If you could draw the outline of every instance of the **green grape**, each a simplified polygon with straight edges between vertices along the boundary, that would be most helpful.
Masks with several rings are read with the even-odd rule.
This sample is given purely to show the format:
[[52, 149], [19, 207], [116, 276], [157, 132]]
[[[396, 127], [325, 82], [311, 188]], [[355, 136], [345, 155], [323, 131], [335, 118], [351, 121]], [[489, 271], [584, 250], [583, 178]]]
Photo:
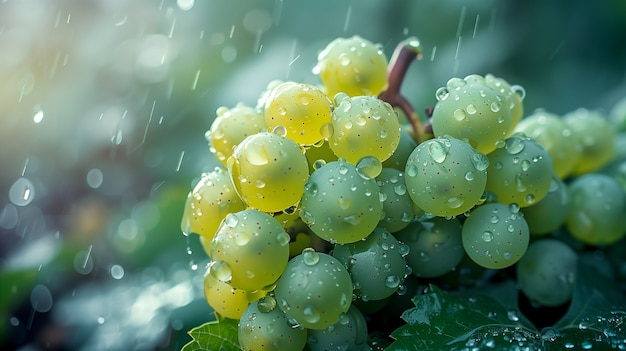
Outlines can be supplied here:
[[228, 162], [228, 169], [234, 185], [243, 201], [249, 206], [267, 212], [279, 212], [297, 204], [303, 194], [303, 187], [309, 177], [307, 160], [300, 146], [292, 140], [274, 133], [263, 132], [247, 137], [237, 146]]
[[603, 174], [589, 173], [579, 177], [570, 183], [571, 206], [566, 219], [566, 226], [570, 233], [577, 239], [586, 244], [602, 246], [612, 244], [623, 238], [626, 233], [626, 196], [623, 190], [615, 179]]
[[516, 127], [514, 132], [520, 132], [540, 143], [548, 152], [553, 162], [554, 171], [561, 179], [565, 179], [571, 172], [576, 164], [580, 156], [581, 148], [578, 138], [564, 121], [558, 116], [542, 109], [538, 109], [532, 114], [523, 119]]
[[210, 145], [210, 149], [215, 155], [219, 162], [226, 166], [228, 158], [231, 156], [235, 147], [248, 136], [267, 130], [267, 126], [262, 113], [258, 110], [245, 105], [239, 102], [234, 108], [219, 107], [216, 112], [217, 116], [211, 125], [211, 128], [205, 133], [205, 137]]
[[412, 152], [407, 161], [405, 176], [406, 185], [410, 196], [413, 201], [420, 209], [437, 216], [454, 216], [464, 213], [478, 203], [484, 191], [487, 178], [487, 168], [489, 164], [487, 157], [477, 151], [471, 146], [456, 138], [446, 136], [428, 140], [422, 143]]
[[300, 144], [307, 145], [311, 145], [319, 142], [323, 140], [322, 129], [325, 125], [331, 122], [332, 104], [331, 100], [319, 89], [314, 86], [308, 84], [292, 82], [284, 82], [275, 87], [266, 99], [264, 111], [265, 122], [270, 129], [279, 128], [285, 128], [286, 133], [285, 136]]
[[349, 162], [354, 163], [364, 156], [374, 156], [382, 162], [389, 158], [395, 151], [399, 143], [401, 130], [399, 120], [391, 105], [373, 96], [357, 96], [350, 98], [347, 94], [336, 94], [335, 99], [337, 106], [333, 111], [331, 128], [332, 132], [328, 137], [330, 147], [337, 156], [345, 159]]
[[268, 214], [254, 209], [250, 209], [227, 215], [221, 224], [211, 243], [210, 251], [212, 274], [217, 279], [228, 282], [233, 287], [250, 291], [261, 289], [274, 283], [282, 273], [287, 263], [289, 255], [289, 245], [290, 238], [278, 221]]
[[341, 92], [353, 96], [365, 95], [372, 96], [377, 95], [387, 87], [387, 59], [380, 47], [367, 40], [356, 35], [349, 38], [338, 38], [329, 43], [318, 55], [318, 61], [313, 71], [317, 74], [328, 91], [329, 97]]
[[209, 305], [213, 308], [215, 312], [224, 317], [234, 319], [239, 319], [242, 315], [250, 303], [264, 296], [266, 292], [262, 290], [251, 292], [244, 290], [235, 288], [225, 282], [220, 281], [207, 271], [204, 277], [204, 291], [205, 297]]
[[618, 133], [622, 132], [626, 132], [626, 97], [623, 98], [613, 105], [609, 113], [609, 120], [613, 126], [615, 131]]
[[515, 204], [508, 205], [501, 203], [487, 203], [474, 209], [464, 223], [462, 230], [462, 242], [464, 250], [471, 259], [479, 265], [486, 268], [499, 269], [508, 267], [516, 263], [523, 255], [527, 249], [529, 242], [529, 228], [523, 216], [519, 211], [519, 207]]
[[611, 162], [601, 169], [600, 173], [606, 174], [612, 177], [617, 180], [626, 192], [626, 132], [621, 132], [615, 135], [615, 146], [616, 154]]
[[265, 296], [249, 305], [241, 317], [238, 328], [238, 339], [240, 347], [245, 351], [302, 351], [307, 341], [307, 330], [303, 328], [294, 328], [287, 317], [277, 306], [276, 300], [270, 296]]
[[404, 256], [408, 254], [408, 247], [397, 240], [392, 234], [381, 228], [377, 228], [366, 238], [354, 243], [335, 246], [331, 254], [345, 265], [351, 276], [354, 287], [354, 293], [364, 301], [385, 299], [395, 293], [401, 287], [407, 268]]
[[463, 79], [453, 78], [448, 81], [446, 87], [439, 88], [436, 92], [437, 103], [434, 108], [431, 120], [434, 136], [439, 137], [448, 135], [467, 142], [480, 153], [487, 154], [496, 148], [496, 142], [506, 137], [512, 127], [512, 121], [509, 98], [500, 94], [486, 85], [485, 79], [477, 75], [470, 75]]
[[522, 292], [531, 300], [545, 306], [558, 306], [567, 302], [571, 299], [574, 289], [578, 256], [574, 250], [564, 243], [555, 239], [541, 239], [530, 244], [525, 254], [516, 265], [517, 279]]
[[380, 190], [380, 196], [383, 206], [384, 217], [379, 221], [378, 226], [385, 229], [390, 232], [394, 233], [408, 226], [415, 216], [414, 206], [406, 187], [404, 173], [394, 168], [383, 168], [380, 174], [377, 176], [376, 180]]
[[347, 351], [371, 351], [367, 344], [368, 332], [366, 321], [361, 311], [352, 304], [347, 313], [336, 323], [322, 330], [317, 330], [313, 329], [308, 332], [307, 346], [312, 351], [342, 350]]
[[323, 239], [332, 243], [349, 243], [361, 240], [371, 233], [381, 218], [383, 210], [383, 206], [380, 200], [379, 189], [375, 180], [359, 172], [357, 167], [340, 158], [338, 161], [330, 162], [315, 170], [311, 175], [308, 182], [304, 187], [304, 194], [301, 201], [300, 216], [313, 232]]
[[464, 255], [461, 236], [462, 227], [460, 221], [455, 218], [449, 220], [441, 217], [436, 217], [422, 221], [414, 221], [410, 226], [395, 234], [398, 240], [409, 246], [409, 253], [405, 258], [414, 275], [418, 277], [429, 278], [438, 277], [450, 272], [459, 264]]
[[522, 207], [530, 206], [541, 200], [548, 193], [554, 172], [552, 160], [546, 149], [533, 139], [520, 134], [511, 136], [500, 143], [498, 148], [487, 156], [489, 160], [489, 167], [487, 171], [487, 179], [486, 190], [494, 192], [500, 202], [508, 204], [515, 203]]
[[535, 235], [541, 235], [550, 233], [556, 230], [564, 224], [570, 208], [570, 198], [567, 185], [559, 178], [554, 176], [552, 180], [547, 194], [542, 200], [530, 206], [520, 209], [524, 213], [524, 217], [529, 227], [530, 234]]
[[337, 161], [338, 157], [334, 154], [330, 147], [328, 142], [324, 142], [306, 148], [305, 154], [309, 167], [309, 173], [311, 173], [316, 169], [329, 162]]
[[352, 283], [350, 275], [341, 262], [328, 254], [315, 252], [312, 248], [307, 248], [299, 255], [290, 260], [283, 274], [276, 283], [275, 296], [281, 310], [296, 324], [308, 329], [324, 329], [338, 322], [349, 309], [352, 299]]
[[409, 156], [413, 150], [417, 147], [417, 143], [410, 132], [408, 131], [406, 127], [401, 127], [401, 131], [398, 146], [392, 155], [387, 159], [383, 163], [383, 167], [388, 168], [394, 168], [403, 171], [406, 169], [406, 163]]
[[525, 96], [525, 92], [524, 88], [518, 85], [514, 85], [512, 86], [502, 78], [496, 77], [491, 74], [485, 74], [485, 85], [494, 90], [498, 93], [505, 97], [505, 101], [508, 101], [511, 112], [512, 123], [507, 136], [511, 134], [516, 126], [522, 118], [524, 113], [523, 102]]
[[245, 205], [239, 197], [231, 181], [227, 171], [221, 167], [216, 167], [213, 171], [203, 174], [200, 180], [188, 195], [185, 204], [181, 222], [181, 231], [187, 235], [190, 233], [196, 233], [210, 241], [213, 237], [221, 221], [228, 213], [240, 211], [244, 209]]
[[563, 120], [568, 127], [572, 130], [576, 137], [581, 148], [580, 156], [577, 161], [572, 170], [572, 175], [579, 175], [590, 172], [596, 171], [608, 163], [613, 157], [615, 153], [614, 144], [614, 130], [605, 116], [598, 112], [580, 108], [563, 116]]

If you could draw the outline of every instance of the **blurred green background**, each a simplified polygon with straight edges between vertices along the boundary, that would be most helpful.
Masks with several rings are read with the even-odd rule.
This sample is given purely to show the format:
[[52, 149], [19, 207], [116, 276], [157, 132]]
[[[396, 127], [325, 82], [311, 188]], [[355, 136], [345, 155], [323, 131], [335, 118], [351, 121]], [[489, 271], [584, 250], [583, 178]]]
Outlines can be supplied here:
[[333, 39], [357, 34], [382, 45], [389, 58], [397, 43], [409, 36], [419, 36], [424, 48], [423, 59], [412, 64], [402, 90], [419, 111], [435, 104], [434, 91], [452, 77], [492, 73], [526, 89], [525, 111], [542, 108], [561, 115], [580, 107], [607, 111], [626, 94], [626, 1], [531, 1], [287, 0], [127, 0], [0, 0], [0, 281], [0, 348], [27, 350], [176, 350], [189, 340], [185, 331], [212, 318], [201, 289], [205, 256], [196, 237], [184, 238], [179, 226], [185, 197], [201, 173], [216, 166], [204, 136], [219, 106], [233, 107], [239, 101], [252, 105], [270, 81], [276, 79], [319, 83], [311, 71], [319, 51]]

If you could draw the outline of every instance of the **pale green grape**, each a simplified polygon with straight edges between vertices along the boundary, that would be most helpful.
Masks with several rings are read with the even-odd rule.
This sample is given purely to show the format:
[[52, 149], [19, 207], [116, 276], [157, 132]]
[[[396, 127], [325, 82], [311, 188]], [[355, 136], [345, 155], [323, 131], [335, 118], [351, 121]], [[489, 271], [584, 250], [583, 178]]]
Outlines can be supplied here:
[[623, 98], [613, 105], [609, 113], [609, 120], [617, 133], [626, 132], [626, 97]]
[[184, 234], [194, 233], [198, 234], [210, 241], [213, 237], [221, 221], [228, 213], [240, 211], [244, 209], [245, 205], [239, 197], [231, 181], [227, 171], [221, 167], [216, 167], [213, 171], [203, 174], [200, 180], [188, 195], [185, 204], [181, 222], [181, 229]]
[[380, 47], [359, 36], [353, 36], [349, 38], [338, 38], [329, 43], [318, 55], [318, 62], [314, 70], [328, 91], [328, 95], [331, 97], [340, 92], [353, 96], [366, 95], [373, 96], [377, 95], [387, 87], [387, 59]]
[[303, 194], [303, 187], [308, 178], [308, 163], [301, 147], [294, 141], [278, 134], [266, 132], [262, 132], [248, 137], [237, 146], [228, 162], [228, 169], [234, 185], [242, 200], [249, 206], [267, 212], [279, 212], [297, 204]]
[[228, 158], [232, 155], [233, 149], [248, 136], [267, 130], [267, 126], [262, 113], [258, 110], [239, 102], [235, 107], [229, 109], [223, 106], [218, 108], [216, 112], [217, 116], [212, 123], [211, 128], [204, 134], [210, 145], [210, 149], [221, 163], [226, 167]]
[[573, 293], [575, 282], [578, 257], [575, 251], [564, 243], [555, 239], [543, 239], [531, 243], [525, 253], [516, 266], [518, 284], [523, 292], [530, 300], [545, 306], [559, 306], [569, 301]]
[[335, 246], [331, 255], [341, 261], [348, 270], [352, 279], [355, 295], [365, 301], [383, 299], [389, 297], [398, 290], [404, 279], [407, 267], [404, 256], [408, 253], [408, 247], [397, 240], [392, 234], [381, 228], [376, 228], [366, 239], [353, 243]]
[[376, 178], [380, 191], [380, 195], [383, 205], [384, 216], [377, 225], [392, 233], [394, 233], [408, 226], [415, 216], [414, 210], [414, 206], [406, 187], [404, 173], [394, 168], [383, 168], [381, 172]]
[[509, 205], [501, 203], [487, 203], [474, 209], [464, 223], [462, 230], [462, 242], [464, 250], [471, 259], [479, 265], [486, 268], [499, 269], [508, 267], [516, 263], [523, 255], [527, 249], [529, 242], [529, 228], [523, 216], [519, 211], [519, 206], [513, 204]]
[[572, 175], [579, 175], [597, 170], [608, 163], [613, 157], [615, 153], [614, 144], [614, 136], [615, 132], [607, 118], [599, 112], [580, 108], [563, 116], [563, 120], [575, 135], [581, 148], [581, 153], [572, 171]]
[[512, 123], [507, 136], [511, 134], [516, 126], [522, 118], [524, 113], [523, 102], [525, 95], [525, 91], [522, 86], [516, 85], [512, 86], [502, 78], [496, 77], [492, 74], [485, 74], [485, 85], [491, 88], [500, 94], [505, 97], [505, 101], [508, 101], [511, 112]]
[[213, 308], [215, 312], [224, 317], [234, 319], [239, 319], [250, 303], [264, 296], [266, 292], [262, 290], [251, 292], [244, 290], [235, 288], [228, 284], [217, 279], [207, 271], [204, 277], [204, 291], [205, 297], [209, 305]]
[[376, 181], [359, 172], [357, 167], [340, 158], [338, 161], [330, 162], [315, 170], [304, 187], [304, 194], [301, 201], [300, 216], [313, 232], [323, 239], [332, 243], [348, 243], [361, 240], [371, 233], [381, 219], [383, 206], [380, 200], [379, 189]]
[[241, 317], [238, 328], [238, 340], [241, 347], [244, 351], [302, 351], [307, 341], [307, 330], [303, 328], [296, 328], [291, 324], [286, 316], [277, 306], [276, 300], [270, 296], [266, 296], [250, 304]]
[[467, 142], [480, 153], [486, 154], [496, 149], [496, 142], [506, 137], [513, 125], [510, 107], [509, 97], [504, 96], [487, 86], [484, 78], [477, 75], [470, 75], [463, 79], [457, 78], [450, 79], [445, 87], [439, 88], [436, 93], [437, 102], [434, 108], [431, 120], [434, 136], [439, 137], [448, 135]]
[[400, 140], [397, 147], [393, 154], [387, 159], [383, 163], [383, 167], [388, 168], [393, 168], [397, 169], [401, 171], [405, 171], [406, 167], [406, 163], [408, 158], [413, 150], [417, 147], [417, 143], [409, 130], [405, 126], [401, 128]]
[[283, 83], [283, 81], [281, 80], [273, 80], [268, 83], [268, 84], [266, 88], [260, 95], [257, 102], [256, 109], [260, 111], [263, 115], [263, 111], [265, 108], [266, 102], [270, 95], [274, 89], [274, 88]]
[[353, 163], [366, 156], [374, 156], [382, 162], [386, 160], [396, 151], [400, 138], [400, 123], [392, 106], [374, 96], [360, 96], [350, 97], [344, 93], [336, 95], [335, 100], [337, 105], [332, 114], [332, 132], [328, 138], [329, 146], [337, 156], [345, 159], [349, 162]]
[[503, 141], [498, 148], [488, 155], [489, 165], [487, 172], [487, 179], [486, 190], [494, 192], [500, 202], [508, 204], [515, 203], [522, 207], [530, 206], [541, 200], [548, 193], [554, 172], [553, 164], [550, 155], [544, 147], [533, 139], [520, 134], [511, 136]]
[[406, 244], [410, 248], [409, 253], [405, 258], [407, 263], [411, 268], [414, 275], [418, 277], [429, 278], [441, 276], [452, 271], [459, 263], [464, 255], [461, 236], [462, 227], [460, 222], [457, 218], [447, 219], [440, 217], [435, 217], [427, 220], [413, 222], [410, 226], [395, 234], [397, 239]]
[[265, 103], [264, 114], [265, 122], [270, 129], [279, 128], [285, 128], [286, 134], [284, 135], [300, 144], [309, 145], [315, 144], [323, 139], [322, 128], [331, 121], [331, 115], [333, 106], [331, 100], [319, 89], [314, 86], [308, 84], [292, 82], [285, 82], [276, 86], [271, 92], [267, 98]]
[[559, 178], [554, 176], [550, 185], [548, 192], [544, 198], [538, 202], [530, 206], [520, 209], [524, 213], [524, 217], [529, 227], [531, 235], [541, 235], [550, 233], [556, 230], [563, 225], [568, 214], [570, 206], [570, 198], [567, 185]]
[[571, 206], [566, 221], [567, 230], [577, 239], [586, 244], [602, 246], [618, 242], [626, 233], [626, 196], [623, 190], [614, 178], [603, 174], [589, 173], [576, 178], [570, 185]]
[[478, 152], [470, 145], [456, 138], [446, 136], [428, 140], [422, 143], [412, 152], [407, 161], [405, 176], [407, 189], [412, 200], [420, 209], [437, 216], [454, 216], [462, 214], [478, 203], [484, 191], [487, 178], [487, 168], [489, 164], [486, 156]]
[[520, 132], [540, 143], [547, 151], [552, 159], [554, 171], [561, 179], [565, 179], [571, 172], [578, 161], [582, 149], [577, 136], [563, 120], [558, 116], [542, 109], [538, 109], [532, 114], [522, 119], [515, 129], [515, 132]]
[[307, 248], [299, 255], [290, 260], [283, 274], [276, 283], [275, 296], [279, 307], [289, 318], [302, 327], [312, 329], [324, 329], [338, 322], [342, 316], [348, 311], [352, 300], [352, 283], [350, 275], [341, 262], [328, 254], [315, 252], [313, 249]]
[[312, 351], [342, 350], [345, 351], [371, 351], [367, 344], [368, 332], [366, 321], [361, 311], [352, 304], [345, 317], [340, 318], [339, 322], [328, 327], [322, 330], [317, 330], [313, 329], [308, 332], [307, 346]]
[[211, 263], [211, 273], [215, 278], [227, 282], [234, 287], [250, 291], [262, 289], [274, 283], [282, 273], [287, 263], [289, 255], [289, 245], [290, 238], [278, 221], [268, 214], [257, 210], [250, 209], [227, 215], [221, 224], [211, 243], [210, 251]]

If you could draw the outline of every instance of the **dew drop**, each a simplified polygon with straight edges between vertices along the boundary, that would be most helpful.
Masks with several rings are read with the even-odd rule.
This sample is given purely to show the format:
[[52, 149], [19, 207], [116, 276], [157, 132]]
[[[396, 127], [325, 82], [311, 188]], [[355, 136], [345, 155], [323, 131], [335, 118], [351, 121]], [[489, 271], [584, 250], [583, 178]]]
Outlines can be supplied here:
[[438, 163], [443, 163], [445, 160], [447, 156], [447, 151], [441, 143], [435, 140], [428, 144], [428, 150], [429, 154], [434, 161]]
[[283, 126], [277, 126], [272, 129], [272, 133], [273, 133], [277, 135], [285, 137], [287, 134], [287, 129]]
[[453, 112], [453, 116], [457, 121], [461, 121], [465, 119], [466, 117], [466, 112], [461, 109], [457, 109]]
[[497, 113], [501, 108], [501, 104], [499, 102], [495, 102], [495, 101], [490, 104], [490, 110], [495, 113]]
[[312, 305], [308, 305], [304, 307], [303, 311], [304, 319], [309, 323], [316, 323], [320, 320], [321, 316], [319, 311], [313, 306]]
[[482, 238], [484, 242], [490, 242], [492, 241], [494, 237], [493, 233], [489, 231], [486, 231], [482, 233]]
[[350, 200], [346, 199], [342, 197], [341, 196], [338, 200], [339, 206], [342, 210], [346, 210], [350, 208], [351, 207], [351, 203]]
[[270, 160], [270, 158], [266, 151], [265, 146], [261, 145], [248, 145], [245, 152], [246, 158], [249, 163], [256, 166], [262, 166], [268, 164]]
[[467, 171], [469, 172], [466, 172], [464, 177], [467, 181], [471, 181], [475, 179], [475, 174], [471, 171]]
[[488, 168], [489, 164], [489, 160], [484, 154], [480, 153], [474, 153], [471, 157], [471, 161], [476, 169], [481, 172], [485, 171]]
[[436, 90], [435, 94], [438, 101], [442, 101], [448, 98], [449, 94], [449, 93], [448, 89], [444, 87], [441, 87]]
[[308, 266], [312, 266], [316, 265], [319, 261], [320, 260], [319, 255], [314, 249], [310, 248], [304, 248], [302, 252], [302, 256], [304, 264]]
[[365, 156], [358, 161], [356, 165], [356, 169], [359, 174], [362, 177], [366, 179], [372, 179], [377, 177], [381, 172], [383, 167], [381, 162], [378, 158], [371, 156]]
[[524, 199], [527, 204], [530, 205], [534, 204], [536, 200], [535, 196], [532, 194], [527, 194]]
[[523, 139], [516, 137], [512, 137], [505, 140], [506, 146], [505, 144], [505, 149], [509, 154], [514, 155], [518, 154], [524, 149], [525, 145]]
[[305, 184], [304, 191], [310, 196], [314, 197], [316, 196], [318, 192], [318, 188], [317, 183], [313, 182], [309, 182]]
[[238, 231], [234, 234], [233, 239], [236, 245], [239, 246], [246, 246], [250, 241], [251, 236], [250, 233], [244, 230], [240, 230], [242, 231]]
[[289, 244], [290, 240], [290, 236], [286, 232], [282, 232], [277, 235], [276, 239], [280, 246], [285, 246]]
[[274, 297], [270, 296], [264, 296], [258, 300], [258, 305], [257, 305], [260, 312], [264, 313], [268, 313], [274, 310], [277, 305], [277, 303]]
[[474, 106], [476, 105], [470, 104], [466, 107], [466, 109], [467, 113], [471, 114], [475, 114], [477, 111], [476, 107]]
[[400, 196], [406, 194], [407, 190], [405, 185], [403, 184], [397, 184], [399, 185], [395, 185], [393, 189], [394, 189], [394, 193]]
[[407, 175], [410, 177], [415, 177], [417, 175], [418, 171], [418, 170], [417, 166], [413, 165], [409, 165], [407, 168]]
[[464, 203], [465, 200], [461, 197], [451, 197], [447, 199], [446, 204], [449, 208], [454, 209], [461, 207]]
[[222, 282], [230, 282], [232, 278], [232, 271], [230, 267], [226, 262], [219, 260], [213, 261], [209, 264], [209, 274], [216, 279]]
[[225, 217], [224, 222], [229, 228], [235, 228], [239, 222], [237, 215], [230, 213]]
[[346, 216], [342, 219], [346, 222], [356, 226], [357, 225], [361, 222], [361, 217], [360, 217], [355, 214], [350, 215]]
[[386, 277], [385, 282], [385, 286], [389, 288], [393, 289], [397, 288], [400, 283], [400, 278], [396, 275], [390, 275]]

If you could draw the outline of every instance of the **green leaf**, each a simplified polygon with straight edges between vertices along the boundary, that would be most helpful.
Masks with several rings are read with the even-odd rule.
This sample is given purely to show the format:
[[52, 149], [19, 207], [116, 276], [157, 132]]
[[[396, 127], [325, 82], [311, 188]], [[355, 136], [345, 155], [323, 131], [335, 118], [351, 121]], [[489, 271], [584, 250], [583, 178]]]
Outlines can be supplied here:
[[223, 318], [219, 320], [206, 323], [190, 330], [188, 334], [192, 337], [192, 341], [183, 346], [182, 351], [197, 351], [201, 350], [216, 351], [241, 351], [238, 341], [238, 321], [231, 319]]
[[456, 296], [445, 292], [434, 286], [430, 286], [428, 293], [414, 297], [413, 301], [416, 307], [405, 311], [402, 317], [408, 324], [395, 330], [391, 335], [395, 340], [386, 350], [393, 351], [416, 350], [465, 350], [474, 348], [503, 350], [538, 349], [542, 347], [542, 341], [541, 336], [535, 328], [526, 324], [524, 320], [510, 314], [510, 310], [502, 306], [498, 301], [483, 295], [477, 295], [472, 297]]

